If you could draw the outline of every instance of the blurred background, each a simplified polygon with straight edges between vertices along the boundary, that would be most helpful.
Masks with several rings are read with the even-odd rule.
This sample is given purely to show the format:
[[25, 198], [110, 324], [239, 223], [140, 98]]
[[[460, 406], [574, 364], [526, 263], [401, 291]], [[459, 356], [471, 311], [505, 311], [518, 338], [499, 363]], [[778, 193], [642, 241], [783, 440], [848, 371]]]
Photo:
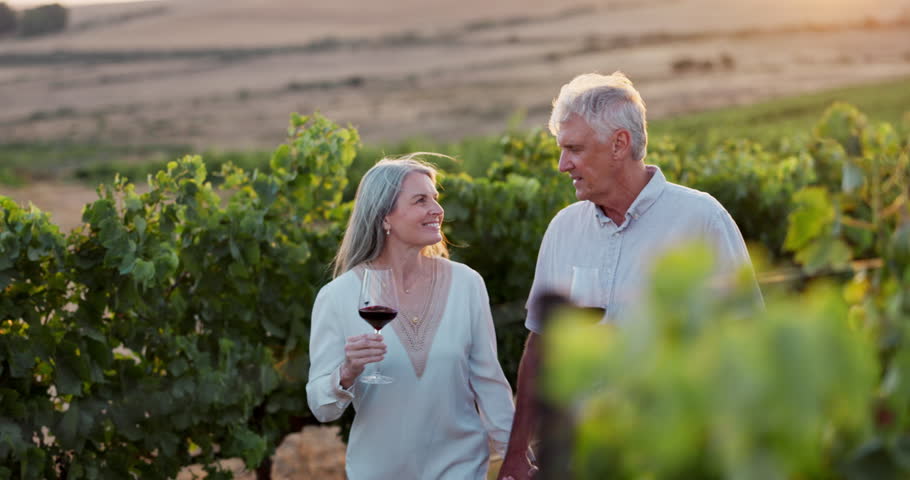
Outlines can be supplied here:
[[[624, 70], [641, 90], [659, 134], [661, 119], [837, 88], [906, 79], [910, 72], [910, 2], [903, 0], [738, 0], [547, 1], [533, 0], [491, 2], [478, 0], [424, 2], [419, 0], [310, 2], [292, 0], [64, 1], [65, 21], [25, 33], [24, 13], [46, 3], [38, 0], [9, 0], [5, 8], [18, 14], [21, 21], [0, 35], [0, 192], [50, 211], [61, 225], [72, 226], [98, 179], [110, 178], [111, 170], [172, 159], [189, 152], [267, 152], [283, 141], [289, 113], [319, 111], [340, 124], [353, 124], [367, 145], [390, 145], [382, 151], [400, 153], [392, 144], [415, 139], [446, 143], [499, 134], [508, 128], [542, 127], [558, 88], [579, 72]], [[808, 108], [787, 106], [781, 119]], [[714, 126], [709, 122], [698, 127], [702, 133]]]
[[[893, 445], [910, 445], [910, 385], [873, 390], [880, 373], [910, 368], [910, 348], [893, 356], [910, 315], [910, 296], [902, 293], [910, 272], [910, 219], [906, 186], [910, 114], [910, 0], [562, 0], [441, 1], [403, 0], [232, 0], [72, 1], [0, 0], [0, 195], [47, 212], [64, 233], [82, 225], [83, 207], [99, 198], [95, 187], [123, 174], [145, 192], [147, 176], [186, 154], [201, 154], [210, 173], [225, 163], [267, 171], [272, 150], [287, 139], [290, 114], [318, 112], [359, 132], [362, 145], [344, 161], [357, 136], [334, 131], [313, 144], [337, 149], [324, 165], [299, 152], [300, 164], [333, 178], [348, 201], [363, 171], [382, 155], [432, 149], [459, 157], [439, 166], [452, 176], [443, 176], [448, 237], [465, 246], [453, 254], [482, 273], [491, 293], [503, 367], [513, 381], [524, 338], [523, 305], [540, 236], [555, 211], [574, 199], [574, 192], [553, 166], [558, 150], [544, 130], [552, 100], [562, 85], [579, 73], [624, 71], [633, 81], [649, 107], [650, 162], [659, 164], [672, 180], [710, 192], [730, 210], [758, 258], [784, 270], [758, 273], [767, 293], [776, 289], [803, 292], [815, 276], [846, 284], [847, 295], [830, 295], [801, 311], [795, 303], [769, 303], [768, 319], [737, 337], [771, 339], [755, 351], [773, 353], [742, 367], [738, 376], [765, 380], [788, 370], [776, 362], [775, 331], [803, 318], [833, 319], [837, 336], [846, 328], [845, 312], [824, 310], [845, 296], [857, 336], [829, 349], [803, 349], [831, 327], [821, 320], [800, 339], [796, 351], [814, 355], [791, 363], [816, 368], [783, 387], [763, 382], [781, 406], [798, 405], [767, 427], [754, 413], [756, 395], [746, 395], [733, 414], [748, 425], [724, 425], [731, 432], [758, 433], [784, 425], [782, 439], [812, 436], [805, 450], [814, 452], [834, 434], [817, 435], [791, 418], [806, 418], [821, 425], [831, 416], [815, 403], [797, 404], [787, 397], [808, 378], [826, 379], [811, 395], [850, 396], [847, 410], [862, 412], [872, 398], [877, 417], [842, 420], [845, 426], [865, 432], [850, 469], [887, 448], [900, 473], [847, 476], [843, 478], [907, 478], [910, 454]], [[273, 459], [276, 478], [342, 478], [344, 446], [334, 430], [309, 426], [284, 438]], [[652, 432], [635, 423], [608, 448], [628, 446], [632, 458], [665, 435], [670, 423], [647, 411], [635, 419], [654, 419]], [[881, 368], [859, 368], [849, 385], [834, 358], [849, 347], [867, 361], [866, 335], [880, 335]], [[726, 364], [727, 337], [682, 344], [667, 363], [672, 366], [709, 351], [712, 365]], [[701, 410], [665, 408], [695, 422], [714, 422], [730, 391], [722, 381]], [[314, 279], [323, 273], [335, 244], [319, 236], [309, 268]], [[730, 478], [720, 466], [695, 475], [685, 465], [660, 478]], [[578, 337], [597, 339], [588, 352], [567, 339], [566, 345], [609, 366], [599, 355], [605, 341], [583, 330]], [[272, 304], [299, 303], [308, 310], [317, 281], [306, 294], [295, 291]], [[132, 278], [121, 270], [115, 281], [96, 281], [102, 291]], [[781, 458], [801, 450], [771, 438]], [[730, 463], [763, 479], [751, 459]], [[673, 383], [654, 377], [655, 398], [676, 399], [657, 387]], [[277, 337], [235, 336], [259, 347]], [[855, 443], [844, 441], [832, 458], [847, 458]], [[680, 455], [699, 467], [710, 463], [686, 450]], [[686, 298], [701, 308], [704, 291], [693, 290]], [[25, 249], [29, 261], [45, 261], [36, 247]], [[176, 250], [183, 269], [196, 253]], [[571, 404], [588, 393], [565, 388]], [[94, 241], [98, 228], [69, 241]], [[253, 478], [234, 457], [228, 467]], [[44, 284], [37, 274], [21, 288]], [[57, 303], [80, 301], [58, 292]], [[238, 209], [256, 206], [237, 196]], [[755, 447], [755, 458], [764, 462], [766, 451]], [[829, 109], [838, 100], [855, 106]], [[710, 371], [695, 379], [710, 384]], [[280, 214], [276, 229], [289, 227]], [[696, 278], [674, 283], [697, 286]], [[635, 444], [636, 432], [651, 432]], [[121, 321], [108, 314], [106, 325]], [[250, 304], [261, 301], [252, 290]]]

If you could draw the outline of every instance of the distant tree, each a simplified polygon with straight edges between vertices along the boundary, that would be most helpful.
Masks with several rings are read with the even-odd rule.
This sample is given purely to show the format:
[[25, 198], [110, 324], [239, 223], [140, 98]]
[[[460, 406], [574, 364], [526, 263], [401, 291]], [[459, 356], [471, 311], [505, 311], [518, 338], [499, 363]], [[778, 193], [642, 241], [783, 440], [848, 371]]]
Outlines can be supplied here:
[[0, 2], [0, 36], [13, 33], [15, 32], [18, 24], [16, 12], [4, 2]]
[[24, 10], [20, 19], [19, 31], [19, 35], [27, 37], [60, 32], [64, 30], [66, 26], [68, 18], [68, 10], [60, 4], [49, 4], [40, 6], [33, 8]]

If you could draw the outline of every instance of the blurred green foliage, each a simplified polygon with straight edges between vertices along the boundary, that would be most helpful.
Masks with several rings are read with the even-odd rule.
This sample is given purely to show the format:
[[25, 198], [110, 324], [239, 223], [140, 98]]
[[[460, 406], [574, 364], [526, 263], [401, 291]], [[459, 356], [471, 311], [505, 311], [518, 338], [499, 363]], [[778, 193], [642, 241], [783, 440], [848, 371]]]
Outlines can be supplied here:
[[[288, 141], [265, 159], [239, 157], [213, 171], [200, 157], [186, 157], [151, 174], [148, 192], [139, 194], [127, 178], [99, 188], [99, 199], [84, 209], [84, 226], [65, 236], [49, 220], [6, 199], [0, 217], [0, 478], [172, 478], [181, 465], [211, 462], [224, 456], [241, 456], [252, 469], [264, 463], [283, 436], [314, 420], [306, 413], [305, 385], [309, 315], [316, 292], [328, 279], [330, 266], [350, 208], [352, 174], [376, 158], [359, 157], [357, 133], [320, 117], [293, 116]], [[773, 261], [800, 264], [807, 275], [841, 274], [855, 259], [873, 259], [844, 288], [845, 307], [827, 291], [770, 303], [760, 322], [703, 287], [704, 260], [696, 253], [669, 260], [666, 281], [656, 283], [659, 328], [636, 333], [648, 352], [644, 365], [627, 366], [629, 373], [618, 386], [635, 400], [600, 406], [610, 419], [620, 414], [630, 446], [646, 432], [657, 438], [660, 417], [667, 429], [680, 429], [638, 453], [623, 450], [619, 436], [593, 437], [618, 473], [643, 469], [661, 478], [726, 476], [750, 467], [813, 476], [841, 464], [867, 474], [875, 467], [903, 473], [910, 390], [902, 381], [910, 358], [903, 346], [908, 300], [907, 139], [889, 125], [872, 125], [855, 108], [838, 104], [804, 141], [766, 146], [748, 140], [726, 140], [707, 151], [670, 140], [655, 142], [649, 162], [658, 163], [670, 179], [714, 194], [730, 211], [746, 236]], [[532, 279], [539, 242], [548, 223], [559, 209], [575, 200], [571, 184], [556, 169], [558, 149], [547, 132], [512, 133], [485, 145], [482, 158], [444, 165], [439, 179], [453, 259], [469, 264], [485, 277], [495, 315], [502, 367], [513, 381], [525, 336], [523, 304]], [[552, 387], [571, 403], [576, 395], [596, 395], [579, 382], [598, 377], [600, 361], [611, 372], [629, 353], [598, 356], [587, 371], [565, 367], [565, 385]], [[700, 425], [716, 408], [726, 416], [767, 408], [768, 419], [724, 419], [720, 424]], [[600, 459], [579, 443], [583, 471], [600, 472]], [[726, 381], [736, 398], [716, 399]], [[567, 356], [588, 352], [593, 335]], [[693, 438], [711, 451], [680, 445]]]
[[846, 305], [834, 287], [812, 289], [800, 296], [767, 298], [767, 309], [756, 312], [751, 307], [748, 283], [739, 297], [719, 295], [710, 283], [711, 252], [700, 245], [674, 251], [657, 264], [647, 312], [619, 326], [596, 325], [576, 315], [563, 315], [545, 337], [545, 386], [551, 399], [571, 410], [579, 420], [572, 459], [574, 478], [652, 478], [747, 479], [828, 478], [867, 430], [878, 376], [874, 344], [869, 334], [848, 325]]
[[267, 173], [227, 165], [213, 175], [222, 179], [215, 188], [200, 157], [185, 157], [153, 175], [147, 193], [137, 194], [133, 184], [121, 179], [99, 189], [99, 199], [85, 207], [82, 227], [64, 237], [41, 211], [23, 209], [3, 196], [0, 231], [0, 478], [174, 478], [182, 466], [201, 462], [215, 478], [228, 478], [214, 463], [217, 458], [240, 457], [253, 469], [269, 456], [283, 436], [308, 421], [305, 393], [309, 312], [317, 290], [328, 278], [325, 260], [332, 256], [346, 212], [340, 198], [358, 142], [357, 133], [319, 117], [292, 117], [289, 142], [275, 150]]
[[833, 105], [814, 128], [804, 169], [789, 189], [792, 199], [783, 246], [807, 277], [829, 277], [798, 292], [768, 296], [765, 311], [751, 311], [747, 287], [724, 296], [710, 281], [710, 252], [698, 246], [668, 254], [656, 268], [650, 298], [635, 319], [612, 329], [586, 323], [576, 314], [565, 314], [547, 337], [545, 382], [548, 399], [568, 411], [577, 423], [568, 455], [575, 478], [898, 479], [910, 476], [910, 384], [910, 331], [910, 138], [900, 138], [890, 123], [872, 124], [852, 105]]

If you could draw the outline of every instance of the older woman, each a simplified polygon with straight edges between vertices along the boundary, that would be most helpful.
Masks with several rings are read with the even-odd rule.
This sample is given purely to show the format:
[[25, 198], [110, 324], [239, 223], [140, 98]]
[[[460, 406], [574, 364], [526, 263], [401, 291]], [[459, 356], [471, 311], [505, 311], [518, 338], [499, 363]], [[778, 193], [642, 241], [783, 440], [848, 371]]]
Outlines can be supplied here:
[[[465, 265], [449, 260], [441, 229], [444, 214], [435, 185], [436, 170], [411, 156], [401, 159], [383, 159], [366, 173], [359, 184], [351, 217], [335, 261], [335, 278], [320, 290], [313, 309], [310, 342], [311, 363], [307, 391], [309, 407], [321, 422], [336, 420], [352, 402], [356, 413], [347, 449], [346, 470], [349, 479], [484, 479], [488, 468], [489, 445], [502, 454], [508, 441], [514, 409], [511, 390], [497, 359], [495, 335], [485, 286], [481, 276]], [[372, 328], [357, 315], [358, 300], [364, 269], [391, 269], [399, 302], [399, 314], [383, 336], [372, 333]], [[369, 363], [381, 362], [381, 373], [395, 379], [392, 384], [368, 384], [357, 381]]]

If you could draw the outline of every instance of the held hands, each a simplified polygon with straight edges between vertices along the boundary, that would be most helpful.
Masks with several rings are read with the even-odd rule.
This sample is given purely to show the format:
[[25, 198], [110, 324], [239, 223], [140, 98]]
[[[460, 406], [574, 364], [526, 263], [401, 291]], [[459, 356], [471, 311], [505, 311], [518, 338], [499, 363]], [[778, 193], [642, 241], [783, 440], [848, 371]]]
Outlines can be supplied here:
[[538, 473], [538, 468], [527, 456], [519, 454], [507, 454], [497, 476], [499, 480], [525, 480], [533, 477]]
[[341, 369], [341, 385], [346, 389], [350, 388], [356, 379], [364, 370], [367, 364], [382, 361], [386, 352], [386, 348], [381, 335], [371, 334], [362, 334], [346, 338], [345, 348], [345, 359]]
[[[529, 465], [524, 465], [515, 473], [510, 475], [510, 474], [501, 471], [499, 479], [503, 480], [521, 480], [533, 478], [536, 474], [538, 470], [537, 466]], [[502, 468], [505, 469], [505, 466]]]

